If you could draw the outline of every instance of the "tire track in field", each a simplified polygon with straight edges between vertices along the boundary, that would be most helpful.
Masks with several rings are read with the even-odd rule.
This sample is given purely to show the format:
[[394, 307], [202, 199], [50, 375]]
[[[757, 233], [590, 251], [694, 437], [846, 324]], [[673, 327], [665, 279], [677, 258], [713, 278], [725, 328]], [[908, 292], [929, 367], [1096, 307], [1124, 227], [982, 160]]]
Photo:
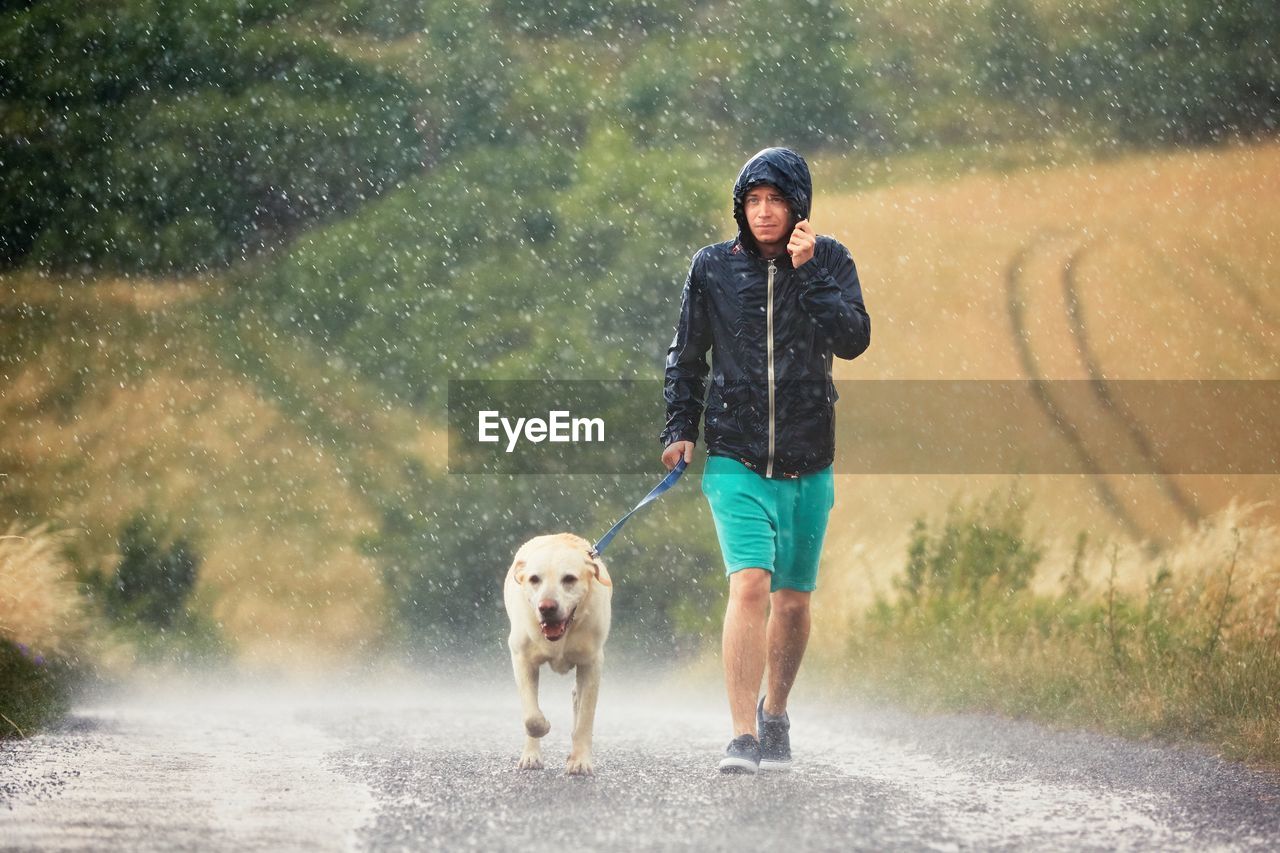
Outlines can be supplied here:
[[[1190, 244], [1199, 261], [1230, 291], [1253, 317], [1269, 328], [1280, 328], [1280, 317], [1262, 301], [1255, 287], [1220, 252], [1205, 248], [1201, 242], [1193, 237]], [[1201, 312], [1212, 308], [1211, 294], [1197, 284], [1202, 278], [1189, 273], [1171, 252], [1142, 234], [1128, 232], [1108, 234], [1111, 245], [1126, 241], [1156, 260], [1162, 271]], [[1275, 336], [1266, 336], [1252, 329], [1242, 328], [1238, 330], [1240, 342], [1262, 361], [1280, 361], [1280, 345], [1275, 340]]]
[[1136, 540], [1146, 538], [1147, 534], [1125, 507], [1104, 475], [1100, 465], [1089, 449], [1083, 437], [1048, 391], [1048, 380], [1043, 378], [1035, 355], [1032, 350], [1022, 294], [1023, 288], [1022, 279], [1028, 259], [1046, 240], [1060, 235], [1047, 231], [1032, 237], [1017, 250], [1006, 272], [1006, 303], [1011, 324], [1012, 337], [1024, 374], [1031, 379], [1030, 390], [1050, 421], [1077, 454], [1085, 471], [1092, 479], [1097, 494], [1106, 507]]
[[1183, 490], [1168, 472], [1168, 467], [1152, 444], [1142, 423], [1112, 396], [1105, 377], [1091, 345], [1080, 297], [1076, 272], [1082, 260], [1097, 244], [1097, 240], [1089, 240], [1078, 246], [1067, 259], [1063, 267], [1061, 279], [1068, 323], [1079, 355], [1091, 379], [1090, 388], [1102, 407], [1120, 422], [1144, 459], [1153, 466], [1161, 489], [1169, 500], [1188, 522], [1196, 525], [1204, 515], [1192, 497]]
[[1198, 240], [1194, 240], [1193, 245], [1209, 266], [1224, 279], [1240, 299], [1246, 303], [1268, 326], [1280, 326], [1280, 315], [1263, 303], [1256, 290], [1249, 282], [1248, 278], [1244, 275], [1220, 252], [1204, 248]]
[[[1219, 252], [1205, 249], [1197, 240], [1193, 244], [1211, 270], [1220, 276], [1241, 301], [1261, 320], [1266, 327], [1273, 329], [1280, 327], [1280, 316], [1263, 303], [1256, 290], [1244, 275]], [[1273, 338], [1262, 338], [1252, 334], [1247, 334], [1247, 338], [1251, 344], [1262, 349], [1265, 354], [1275, 358], [1280, 358], [1280, 348]]]

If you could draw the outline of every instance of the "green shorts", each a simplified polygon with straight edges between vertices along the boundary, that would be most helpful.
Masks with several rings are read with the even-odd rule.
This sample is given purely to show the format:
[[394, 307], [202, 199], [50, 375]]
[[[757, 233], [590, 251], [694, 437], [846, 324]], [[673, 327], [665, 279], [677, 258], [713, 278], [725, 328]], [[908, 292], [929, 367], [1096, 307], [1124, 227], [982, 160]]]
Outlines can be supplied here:
[[771, 572], [771, 591], [782, 588], [806, 591], [815, 590], [821, 551], [830, 511], [834, 502], [834, 478], [831, 466], [797, 478], [767, 479], [736, 460], [725, 457], [709, 456], [702, 477], [702, 489], [707, 498], [713, 516], [727, 575], [746, 568], [761, 568]]

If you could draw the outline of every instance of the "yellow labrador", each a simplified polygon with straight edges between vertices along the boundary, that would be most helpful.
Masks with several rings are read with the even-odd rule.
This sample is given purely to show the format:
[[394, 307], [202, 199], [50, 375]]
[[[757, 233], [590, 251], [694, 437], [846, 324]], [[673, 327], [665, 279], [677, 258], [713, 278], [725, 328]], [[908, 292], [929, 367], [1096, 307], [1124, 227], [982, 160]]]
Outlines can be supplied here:
[[604, 563], [591, 555], [591, 544], [579, 536], [566, 533], [533, 537], [518, 550], [504, 582], [504, 602], [511, 626], [508, 642], [524, 715], [525, 746], [517, 767], [521, 769], [542, 769], [540, 740], [551, 727], [538, 704], [539, 673], [544, 662], [561, 675], [576, 667], [576, 684], [573, 695], [574, 721], [571, 751], [565, 772], [575, 776], [592, 774], [592, 734], [604, 645], [610, 628], [612, 583]]

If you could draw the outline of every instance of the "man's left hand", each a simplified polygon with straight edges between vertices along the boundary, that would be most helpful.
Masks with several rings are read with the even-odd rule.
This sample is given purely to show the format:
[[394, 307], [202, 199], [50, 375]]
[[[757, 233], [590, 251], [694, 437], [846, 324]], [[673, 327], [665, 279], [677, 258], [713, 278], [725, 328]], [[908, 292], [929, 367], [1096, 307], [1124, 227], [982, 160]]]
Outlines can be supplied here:
[[793, 231], [787, 246], [787, 251], [790, 256], [793, 268], [798, 268], [813, 258], [816, 239], [815, 234], [807, 219], [798, 222]]

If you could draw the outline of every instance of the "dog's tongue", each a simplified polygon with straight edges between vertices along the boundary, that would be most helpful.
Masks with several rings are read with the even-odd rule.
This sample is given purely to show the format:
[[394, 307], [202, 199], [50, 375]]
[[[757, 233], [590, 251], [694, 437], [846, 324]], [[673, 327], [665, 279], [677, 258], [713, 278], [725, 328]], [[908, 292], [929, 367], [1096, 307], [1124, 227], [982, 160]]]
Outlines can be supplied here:
[[567, 620], [556, 623], [541, 623], [541, 629], [544, 637], [551, 640], [559, 640], [564, 634], [567, 627]]

